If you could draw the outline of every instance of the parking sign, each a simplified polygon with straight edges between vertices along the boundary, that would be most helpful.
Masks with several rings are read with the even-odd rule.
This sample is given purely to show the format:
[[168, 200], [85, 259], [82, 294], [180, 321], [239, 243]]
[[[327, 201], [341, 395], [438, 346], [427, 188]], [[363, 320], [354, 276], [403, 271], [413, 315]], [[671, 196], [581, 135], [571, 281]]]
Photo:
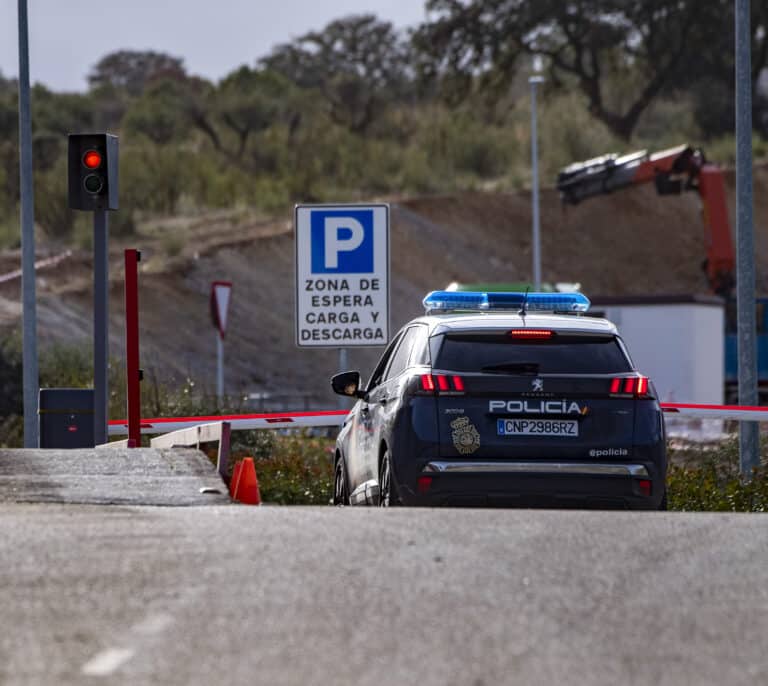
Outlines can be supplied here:
[[296, 344], [301, 347], [348, 347], [385, 345], [389, 338], [389, 206], [384, 204], [372, 205], [297, 205], [295, 211], [296, 305]]

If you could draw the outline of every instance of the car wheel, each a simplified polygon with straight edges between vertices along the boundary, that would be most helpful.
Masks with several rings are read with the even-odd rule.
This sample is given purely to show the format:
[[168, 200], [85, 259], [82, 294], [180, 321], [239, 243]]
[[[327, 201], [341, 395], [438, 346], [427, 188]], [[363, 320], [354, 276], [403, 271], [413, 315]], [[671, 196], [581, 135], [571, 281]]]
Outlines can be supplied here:
[[389, 451], [386, 451], [382, 458], [380, 472], [379, 485], [380, 489], [379, 494], [379, 507], [390, 507], [399, 505], [393, 484], [391, 465], [391, 459]]
[[660, 511], [667, 511], [668, 509], [667, 496], [667, 491], [666, 486], [660, 503], [658, 509]]
[[349, 497], [346, 473], [343, 457], [336, 461], [334, 477], [334, 489], [333, 504], [337, 506], [342, 506], [349, 505]]

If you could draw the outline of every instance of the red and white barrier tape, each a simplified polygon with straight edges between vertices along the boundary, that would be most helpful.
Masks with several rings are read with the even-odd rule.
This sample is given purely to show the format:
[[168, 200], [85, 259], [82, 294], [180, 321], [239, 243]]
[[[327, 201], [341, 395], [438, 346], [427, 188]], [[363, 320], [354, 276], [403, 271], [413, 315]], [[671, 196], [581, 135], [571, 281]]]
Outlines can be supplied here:
[[[147, 434], [161, 434], [191, 427], [201, 424], [223, 421], [229, 422], [233, 430], [273, 429], [333, 426], [340, 426], [347, 415], [349, 410], [338, 410], [334, 411], [296, 412], [257, 414], [200, 416], [194, 417], [150, 418], [141, 420], [141, 432]], [[109, 436], [128, 435], [128, 426], [126, 420], [113, 420], [109, 422]]]
[[[141, 432], [147, 434], [160, 434], [218, 421], [229, 421], [233, 430], [294, 428], [340, 426], [348, 414], [348, 410], [272, 413], [235, 415], [222, 415], [191, 417], [159, 418], [141, 419]], [[698, 404], [660, 403], [664, 412], [684, 417], [729, 420], [756, 421], [768, 421], [768, 407], [732, 406]], [[126, 420], [114, 420], [109, 422], [109, 436], [127, 435], [128, 429]]]
[[733, 406], [698, 404], [664, 403], [660, 403], [664, 413], [681, 415], [686, 417], [728, 420], [753, 421], [768, 421], [768, 407], [748, 406]]

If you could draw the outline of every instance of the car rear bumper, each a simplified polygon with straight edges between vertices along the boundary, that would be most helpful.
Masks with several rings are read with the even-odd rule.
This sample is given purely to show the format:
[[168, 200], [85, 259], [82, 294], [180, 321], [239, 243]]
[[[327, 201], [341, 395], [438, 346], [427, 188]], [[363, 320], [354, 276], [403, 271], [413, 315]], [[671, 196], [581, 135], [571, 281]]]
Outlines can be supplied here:
[[637, 464], [574, 463], [570, 462], [530, 462], [511, 461], [507, 462], [491, 461], [486, 462], [458, 461], [434, 461], [428, 463], [422, 473], [460, 473], [469, 474], [492, 473], [515, 473], [556, 474], [616, 476], [632, 476], [648, 478], [648, 471], [645, 465]]
[[[658, 509], [664, 493], [664, 477], [654, 465], [616, 462], [608, 463], [541, 461], [481, 461], [433, 460], [424, 466], [413, 489], [401, 483], [398, 492], [404, 505], [448, 506], [549, 507], [557, 508], [568, 507], [618, 509]], [[643, 482], [650, 482], [651, 495], [643, 493]]]

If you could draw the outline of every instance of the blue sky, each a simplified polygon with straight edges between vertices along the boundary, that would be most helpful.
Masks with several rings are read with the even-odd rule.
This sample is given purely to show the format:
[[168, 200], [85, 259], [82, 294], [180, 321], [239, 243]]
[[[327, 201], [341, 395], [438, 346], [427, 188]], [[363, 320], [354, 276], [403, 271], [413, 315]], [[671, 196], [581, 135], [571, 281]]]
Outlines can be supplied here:
[[[424, 0], [219, 0], [213, 3], [193, 0], [37, 0], [28, 0], [30, 23], [30, 57], [32, 82], [41, 82], [56, 90], [83, 90], [86, 86], [85, 78], [89, 70], [101, 56], [117, 49], [149, 49], [166, 52], [184, 58], [188, 71], [216, 80], [242, 63], [252, 64], [256, 58], [265, 55], [272, 46], [311, 30], [320, 28], [332, 19], [355, 13], [372, 12], [400, 27], [413, 25], [425, 19]], [[5, 76], [16, 76], [18, 72], [17, 21], [17, 0], [0, 0], [0, 72]]]

